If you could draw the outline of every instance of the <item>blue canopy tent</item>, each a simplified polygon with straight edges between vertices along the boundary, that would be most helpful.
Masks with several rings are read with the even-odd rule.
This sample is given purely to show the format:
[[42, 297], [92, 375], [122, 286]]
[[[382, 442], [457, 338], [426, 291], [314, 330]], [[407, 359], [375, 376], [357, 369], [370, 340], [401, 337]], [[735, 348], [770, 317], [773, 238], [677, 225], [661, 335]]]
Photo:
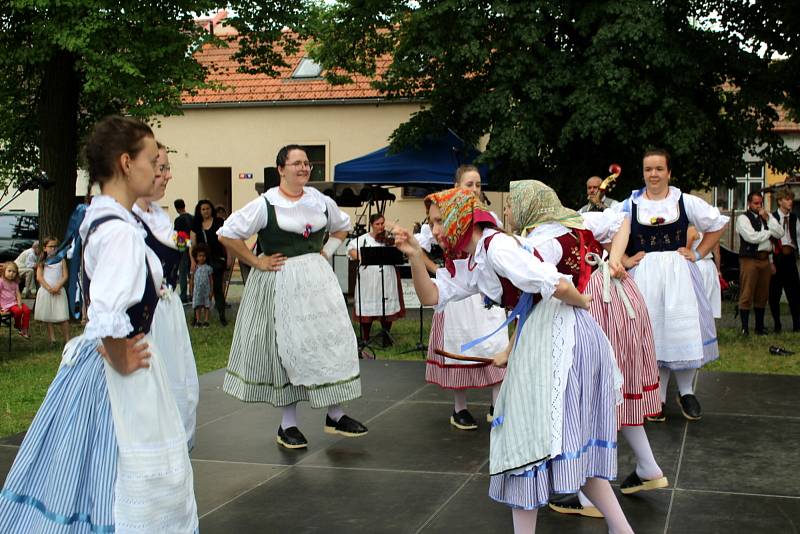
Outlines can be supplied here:
[[[467, 147], [461, 139], [450, 130], [442, 137], [425, 139], [418, 147], [410, 147], [395, 153], [390, 152], [389, 147], [385, 147], [357, 158], [336, 165], [334, 171], [334, 182], [351, 184], [356, 183], [390, 186], [434, 185], [441, 186], [449, 186], [453, 184], [455, 171], [459, 165], [472, 162], [480, 153], [472, 147]], [[482, 182], [486, 180], [487, 171], [486, 167], [480, 167]]]

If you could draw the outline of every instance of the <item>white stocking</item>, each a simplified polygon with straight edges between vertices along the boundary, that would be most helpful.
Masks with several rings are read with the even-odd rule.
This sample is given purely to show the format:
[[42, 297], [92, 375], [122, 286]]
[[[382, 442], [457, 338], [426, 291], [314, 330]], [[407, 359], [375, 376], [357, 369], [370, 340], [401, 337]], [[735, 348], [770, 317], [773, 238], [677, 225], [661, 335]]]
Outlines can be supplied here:
[[512, 514], [514, 529], [514, 534], [532, 534], [536, 531], [537, 509], [530, 510], [518, 509], [513, 509]]
[[659, 370], [659, 375], [660, 379], [659, 390], [660, 398], [663, 405], [666, 402], [667, 392], [671, 371], [670, 368], [662, 367]]
[[677, 371], [674, 372], [679, 390], [681, 396], [689, 394], [694, 394], [694, 381], [697, 371], [696, 369], [689, 369], [685, 370]]
[[610, 534], [633, 534], [633, 530], [628, 522], [614, 493], [609, 482], [605, 480], [597, 478], [588, 478], [582, 489], [586, 495], [603, 514], [609, 529]]
[[289, 428], [297, 426], [296, 412], [297, 404], [293, 402], [293, 404], [286, 406], [282, 407], [282, 416], [281, 427], [284, 431]]
[[644, 426], [622, 426], [621, 432], [633, 451], [637, 461], [636, 472], [639, 477], [644, 480], [651, 480], [659, 478], [663, 476], [663, 472], [659, 467], [654, 457]]
[[454, 390], [454, 411], [457, 413], [467, 408], [466, 394], [466, 390]]
[[335, 404], [328, 407], [327, 415], [334, 421], [338, 422], [340, 418], [345, 414], [340, 404]]

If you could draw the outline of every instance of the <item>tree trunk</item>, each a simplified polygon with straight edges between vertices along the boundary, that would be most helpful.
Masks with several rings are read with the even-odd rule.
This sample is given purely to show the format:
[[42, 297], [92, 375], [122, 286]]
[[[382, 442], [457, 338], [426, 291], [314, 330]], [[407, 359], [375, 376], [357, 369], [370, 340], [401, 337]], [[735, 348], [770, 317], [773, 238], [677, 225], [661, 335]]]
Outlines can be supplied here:
[[76, 190], [78, 141], [77, 136], [80, 87], [80, 81], [76, 68], [76, 58], [69, 52], [58, 50], [45, 66], [40, 91], [38, 114], [40, 129], [40, 144], [41, 168], [55, 184], [48, 189], [39, 191], [39, 221], [41, 237], [50, 236], [62, 239], [65, 233], [69, 217], [76, 204]]

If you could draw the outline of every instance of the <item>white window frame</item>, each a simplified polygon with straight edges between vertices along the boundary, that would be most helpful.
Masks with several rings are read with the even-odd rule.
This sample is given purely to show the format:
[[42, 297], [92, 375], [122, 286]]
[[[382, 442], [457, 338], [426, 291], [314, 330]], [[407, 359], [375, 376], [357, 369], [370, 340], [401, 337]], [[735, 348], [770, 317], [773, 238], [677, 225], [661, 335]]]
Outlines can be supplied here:
[[[721, 207], [718, 205], [719, 191], [720, 187], [713, 187], [713, 205], [727, 212], [731, 211], [731, 207], [735, 207], [736, 211], [742, 211], [746, 208], [747, 202], [746, 198], [750, 191], [763, 189], [765, 185], [765, 165], [763, 161], [748, 161], [744, 162], [745, 168], [745, 175], [736, 177], [737, 186], [743, 183], [745, 193], [744, 198], [740, 199], [734, 198], [737, 187], [730, 188], [723, 186], [727, 191], [727, 207]], [[755, 175], [752, 171], [755, 166], [760, 167], [760, 175]], [[740, 201], [741, 206], [735, 204], [736, 199]]]

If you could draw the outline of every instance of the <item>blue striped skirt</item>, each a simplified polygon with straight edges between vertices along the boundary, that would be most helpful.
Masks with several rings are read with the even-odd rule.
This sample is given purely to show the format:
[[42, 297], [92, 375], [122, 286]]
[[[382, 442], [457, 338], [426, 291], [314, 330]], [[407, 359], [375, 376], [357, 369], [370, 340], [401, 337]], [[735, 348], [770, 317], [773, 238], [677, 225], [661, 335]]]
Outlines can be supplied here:
[[564, 398], [563, 435], [562, 453], [556, 457], [525, 468], [490, 476], [489, 497], [514, 508], [533, 509], [546, 505], [551, 493], [575, 493], [591, 477], [610, 480], [616, 477], [617, 470], [616, 415], [614, 385], [614, 363], [606, 336], [587, 311], [576, 309], [574, 360], [568, 375]]
[[113, 505], [118, 453], [103, 361], [97, 350], [98, 340], [80, 337], [70, 343], [76, 343], [73, 365], [62, 365], [49, 388], [45, 398], [25, 437], [0, 495], [0, 532], [5, 534], [114, 532]]

